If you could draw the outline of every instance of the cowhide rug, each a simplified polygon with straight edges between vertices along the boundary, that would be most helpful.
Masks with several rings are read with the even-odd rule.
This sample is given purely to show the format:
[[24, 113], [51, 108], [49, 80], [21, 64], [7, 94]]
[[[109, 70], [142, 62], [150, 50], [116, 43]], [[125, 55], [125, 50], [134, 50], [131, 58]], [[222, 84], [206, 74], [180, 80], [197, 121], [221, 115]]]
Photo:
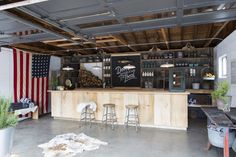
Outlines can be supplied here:
[[69, 134], [65, 134], [59, 135], [54, 138], [47, 143], [42, 144], [38, 145], [39, 147], [43, 149], [43, 151], [44, 157], [71, 157], [79, 153], [81, 153], [84, 151], [90, 151], [98, 149], [100, 145], [107, 145], [107, 143], [94, 138], [92, 138], [82, 133], [77, 135], [73, 133], [67, 133]]

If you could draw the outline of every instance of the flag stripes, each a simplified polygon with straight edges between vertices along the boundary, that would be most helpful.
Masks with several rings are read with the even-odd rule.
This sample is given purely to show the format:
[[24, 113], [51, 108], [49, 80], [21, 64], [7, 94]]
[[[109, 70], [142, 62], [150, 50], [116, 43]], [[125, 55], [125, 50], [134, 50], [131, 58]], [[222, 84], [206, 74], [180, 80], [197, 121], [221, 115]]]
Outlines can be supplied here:
[[33, 54], [17, 49], [13, 49], [13, 78], [14, 98], [14, 102], [19, 102], [19, 100], [23, 97], [30, 98], [39, 108], [39, 114], [42, 114], [47, 113], [48, 109], [48, 96], [47, 92], [48, 88], [48, 76], [40, 77], [32, 77], [32, 64]]

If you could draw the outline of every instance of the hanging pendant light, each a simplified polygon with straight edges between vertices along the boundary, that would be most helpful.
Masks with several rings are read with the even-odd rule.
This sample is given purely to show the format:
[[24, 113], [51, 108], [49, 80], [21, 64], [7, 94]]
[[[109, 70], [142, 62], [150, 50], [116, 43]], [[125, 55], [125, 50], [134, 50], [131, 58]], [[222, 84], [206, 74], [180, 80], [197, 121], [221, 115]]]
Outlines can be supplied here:
[[133, 65], [129, 64], [128, 64], [123, 67], [123, 68], [128, 70], [137, 68]]
[[101, 69], [101, 66], [98, 66], [96, 62], [96, 65], [92, 67], [93, 69], [97, 70]]
[[169, 68], [174, 67], [174, 64], [173, 64], [166, 62], [166, 63], [161, 65], [160, 67], [163, 68]]
[[66, 66], [61, 69], [65, 71], [70, 71], [74, 70], [74, 68], [69, 66]]

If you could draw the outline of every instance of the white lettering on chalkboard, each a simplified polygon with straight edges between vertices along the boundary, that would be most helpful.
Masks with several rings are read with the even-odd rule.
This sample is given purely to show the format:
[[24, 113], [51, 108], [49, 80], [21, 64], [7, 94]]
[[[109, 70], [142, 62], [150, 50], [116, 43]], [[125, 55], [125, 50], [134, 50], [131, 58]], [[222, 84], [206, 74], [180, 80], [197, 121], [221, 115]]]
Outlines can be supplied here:
[[118, 66], [115, 68], [116, 72], [116, 73], [120, 79], [120, 81], [123, 81], [125, 83], [129, 81], [130, 80], [136, 79], [135, 74], [135, 69], [126, 69], [122, 68], [119, 66]]

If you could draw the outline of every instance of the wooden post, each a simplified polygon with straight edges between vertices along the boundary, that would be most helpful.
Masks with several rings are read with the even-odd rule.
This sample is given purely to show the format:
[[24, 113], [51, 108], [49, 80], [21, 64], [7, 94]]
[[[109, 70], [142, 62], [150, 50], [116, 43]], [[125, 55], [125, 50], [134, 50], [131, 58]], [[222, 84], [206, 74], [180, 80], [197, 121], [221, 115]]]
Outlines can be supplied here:
[[32, 119], [37, 120], [38, 120], [38, 107], [35, 111], [35, 112], [32, 113]]

